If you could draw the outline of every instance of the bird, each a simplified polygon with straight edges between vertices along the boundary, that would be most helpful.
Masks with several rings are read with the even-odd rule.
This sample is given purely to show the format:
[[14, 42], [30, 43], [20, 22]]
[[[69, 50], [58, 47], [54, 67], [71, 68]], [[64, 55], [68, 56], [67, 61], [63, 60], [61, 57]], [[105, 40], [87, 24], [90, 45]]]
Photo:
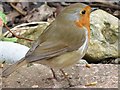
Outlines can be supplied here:
[[14, 64], [7, 68], [6, 68], [2, 71], [2, 75], [3, 77], [7, 77], [16, 70], [22, 66], [29, 63], [33, 63], [42, 64], [52, 68], [56, 68], [61, 69], [65, 68], [74, 64], [82, 58], [85, 54], [87, 50], [90, 37], [90, 17], [91, 7], [85, 4], [81, 3], [76, 3], [68, 6], [57, 15], [55, 19], [43, 32], [34, 42], [32, 46], [28, 52], [26, 53], [25, 57], [18, 61]]

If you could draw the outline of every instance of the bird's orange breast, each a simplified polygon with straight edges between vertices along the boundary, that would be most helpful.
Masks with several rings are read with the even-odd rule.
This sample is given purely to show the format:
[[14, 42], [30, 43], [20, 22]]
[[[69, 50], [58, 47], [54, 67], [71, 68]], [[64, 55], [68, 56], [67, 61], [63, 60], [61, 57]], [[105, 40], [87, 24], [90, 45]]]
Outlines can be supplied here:
[[75, 21], [75, 24], [79, 27], [81, 28], [86, 27], [88, 31], [88, 37], [90, 40], [90, 15], [91, 7], [90, 6], [86, 6], [86, 7], [82, 9], [86, 11], [86, 13], [84, 15], [80, 14], [80, 19]]

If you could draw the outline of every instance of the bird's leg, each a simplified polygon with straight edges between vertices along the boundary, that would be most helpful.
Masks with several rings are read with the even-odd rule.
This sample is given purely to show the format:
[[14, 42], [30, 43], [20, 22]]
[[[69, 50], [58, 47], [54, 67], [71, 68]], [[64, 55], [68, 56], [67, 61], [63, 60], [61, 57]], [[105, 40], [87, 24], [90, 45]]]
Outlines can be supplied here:
[[59, 70], [62, 72], [62, 73], [64, 77], [65, 78], [66, 78], [70, 87], [72, 87], [73, 86], [70, 81], [68, 77], [62, 69]]
[[54, 79], [58, 81], [58, 80], [53, 69], [54, 68], [50, 68], [52, 72], [53, 76]]

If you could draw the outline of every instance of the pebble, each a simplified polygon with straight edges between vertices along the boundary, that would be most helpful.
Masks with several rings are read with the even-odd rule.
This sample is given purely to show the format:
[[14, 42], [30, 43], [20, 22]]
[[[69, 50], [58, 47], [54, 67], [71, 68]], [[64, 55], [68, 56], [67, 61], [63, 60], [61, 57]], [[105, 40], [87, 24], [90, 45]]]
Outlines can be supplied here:
[[33, 85], [32, 88], [38, 88], [38, 85]]

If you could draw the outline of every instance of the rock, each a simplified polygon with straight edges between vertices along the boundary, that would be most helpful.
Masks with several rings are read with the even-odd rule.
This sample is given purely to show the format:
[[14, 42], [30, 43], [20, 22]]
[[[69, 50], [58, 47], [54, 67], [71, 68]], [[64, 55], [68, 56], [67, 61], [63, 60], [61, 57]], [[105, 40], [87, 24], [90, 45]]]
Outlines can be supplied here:
[[91, 36], [89, 45], [88, 50], [85, 56], [85, 59], [89, 62], [97, 62], [103, 60], [103, 59], [112, 57], [113, 58], [117, 58], [118, 56], [118, 27], [119, 29], [118, 23], [119, 19], [106, 12], [102, 10], [97, 10], [91, 13], [91, 23], [90, 21], [91, 27], [90, 25], [91, 31]]
[[0, 41], [0, 63], [4, 61], [8, 63], [15, 63], [16, 62], [25, 56], [25, 55], [29, 49], [29, 48], [23, 45], [17, 44], [19, 43], [14, 43], [10, 42]]
[[88, 62], [86, 60], [82, 59], [81, 58], [78, 62], [78, 64], [88, 64]]
[[38, 88], [40, 86], [36, 85], [33, 85], [32, 88]]
[[113, 15], [118, 16], [119, 16], [120, 12], [119, 10], [116, 10], [113, 14]]
[[120, 64], [120, 58], [116, 58], [118, 59], [115, 59], [115, 64]]

